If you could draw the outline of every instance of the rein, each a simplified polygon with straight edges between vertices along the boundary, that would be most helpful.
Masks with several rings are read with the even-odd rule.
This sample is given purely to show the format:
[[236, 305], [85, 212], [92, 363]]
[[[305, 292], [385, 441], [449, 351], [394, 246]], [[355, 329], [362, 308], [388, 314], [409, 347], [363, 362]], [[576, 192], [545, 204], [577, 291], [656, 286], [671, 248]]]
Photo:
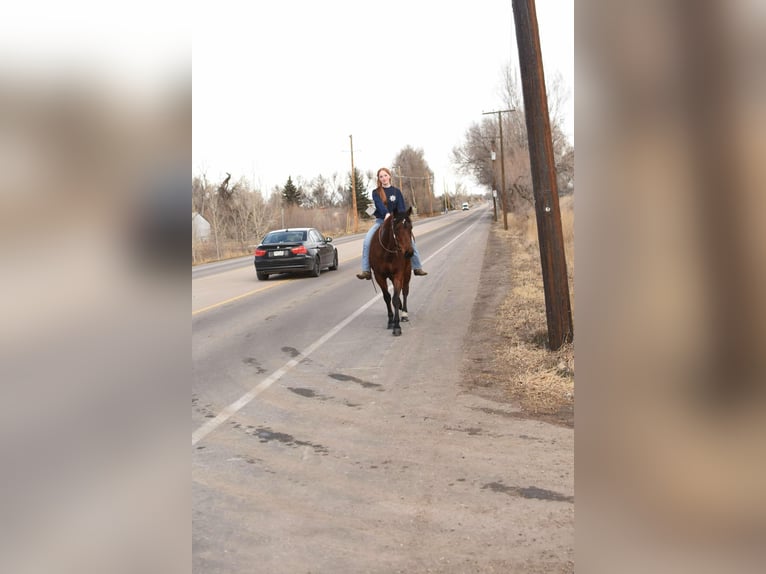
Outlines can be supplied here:
[[394, 221], [392, 221], [391, 226], [391, 230], [396, 248], [395, 250], [390, 250], [383, 244], [382, 239], [382, 235], [381, 231], [383, 226], [379, 230], [377, 235], [378, 235], [379, 242], [382, 248], [389, 253], [395, 254], [396, 253], [401, 252], [396, 235], [394, 228]]

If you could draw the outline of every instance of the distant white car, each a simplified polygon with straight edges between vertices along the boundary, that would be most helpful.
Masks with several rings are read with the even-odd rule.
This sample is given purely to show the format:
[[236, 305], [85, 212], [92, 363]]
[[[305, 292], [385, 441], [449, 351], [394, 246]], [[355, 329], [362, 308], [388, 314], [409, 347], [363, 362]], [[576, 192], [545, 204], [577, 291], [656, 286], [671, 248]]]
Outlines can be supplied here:
[[469, 210], [469, 204], [467, 202], [463, 202], [465, 203], [462, 203], [462, 210]]

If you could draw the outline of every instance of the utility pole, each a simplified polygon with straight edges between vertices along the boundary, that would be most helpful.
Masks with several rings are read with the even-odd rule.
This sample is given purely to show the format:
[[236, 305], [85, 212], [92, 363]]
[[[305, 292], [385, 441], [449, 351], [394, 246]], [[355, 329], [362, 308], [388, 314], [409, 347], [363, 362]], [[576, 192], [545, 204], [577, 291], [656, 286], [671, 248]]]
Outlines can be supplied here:
[[429, 214], [433, 216], [433, 196], [431, 191], [430, 180], [431, 179], [430, 175], [426, 177], [427, 191], [429, 199]]
[[557, 350], [565, 343], [573, 340], [573, 328], [565, 257], [549, 116], [535, 4], [534, 0], [512, 0], [523, 92], [538, 233], [546, 306], [549, 345], [552, 350]]
[[496, 136], [486, 136], [481, 139], [487, 139], [492, 140], [490, 152], [490, 157], [492, 164], [492, 184], [491, 191], [493, 207], [494, 221], [497, 222], [497, 177], [495, 161], [496, 161], [496, 154], [493, 141], [499, 138]]
[[494, 114], [496, 113], [498, 117], [500, 140], [500, 149], [501, 181], [501, 203], [503, 211], [504, 229], [508, 231], [507, 213], [505, 187], [504, 155], [504, 149], [502, 119], [501, 113], [509, 113], [516, 110], [511, 109], [503, 110], [488, 112], [484, 112], [483, 115]]
[[494, 221], [497, 222], [497, 190], [496, 179], [497, 181], [495, 166], [494, 162], [496, 158], [496, 154], [493, 148], [491, 152], [493, 178], [492, 193], [493, 210], [494, 216]]
[[354, 223], [354, 233], [358, 233], [358, 223], [357, 200], [355, 182], [355, 170], [354, 166], [353, 145], [353, 139], [352, 135], [349, 135], [350, 140], [351, 162], [351, 178], [352, 196], [352, 200]]
[[412, 198], [411, 204], [413, 207], [413, 211], [415, 215], [417, 215], [419, 210], [418, 209], [416, 201], [415, 193], [412, 181], [412, 179], [410, 179], [409, 184], [410, 190], [410, 194]]

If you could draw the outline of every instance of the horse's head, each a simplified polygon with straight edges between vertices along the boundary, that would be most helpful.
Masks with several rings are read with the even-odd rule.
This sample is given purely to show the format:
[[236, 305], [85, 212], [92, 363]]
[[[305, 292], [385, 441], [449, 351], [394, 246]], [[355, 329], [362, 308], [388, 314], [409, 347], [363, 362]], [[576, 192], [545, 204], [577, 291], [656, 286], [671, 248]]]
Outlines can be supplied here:
[[414, 253], [412, 245], [412, 224], [411, 219], [412, 207], [409, 207], [405, 212], [401, 213], [394, 210], [392, 217], [392, 221], [393, 231], [399, 248], [408, 259], [412, 257]]

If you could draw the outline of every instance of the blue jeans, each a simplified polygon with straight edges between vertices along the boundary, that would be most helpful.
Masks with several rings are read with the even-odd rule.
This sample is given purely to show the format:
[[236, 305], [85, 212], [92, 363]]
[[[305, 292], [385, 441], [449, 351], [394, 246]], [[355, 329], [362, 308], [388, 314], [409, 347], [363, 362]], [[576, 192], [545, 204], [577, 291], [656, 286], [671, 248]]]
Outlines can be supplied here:
[[[375, 233], [384, 220], [378, 218], [367, 233], [364, 240], [363, 247], [361, 268], [362, 266], [362, 271], [370, 271], [369, 252], [371, 241]], [[413, 251], [413, 256], [411, 260], [412, 269], [421, 269], [422, 266], [419, 253], [413, 237], [412, 245]]]

